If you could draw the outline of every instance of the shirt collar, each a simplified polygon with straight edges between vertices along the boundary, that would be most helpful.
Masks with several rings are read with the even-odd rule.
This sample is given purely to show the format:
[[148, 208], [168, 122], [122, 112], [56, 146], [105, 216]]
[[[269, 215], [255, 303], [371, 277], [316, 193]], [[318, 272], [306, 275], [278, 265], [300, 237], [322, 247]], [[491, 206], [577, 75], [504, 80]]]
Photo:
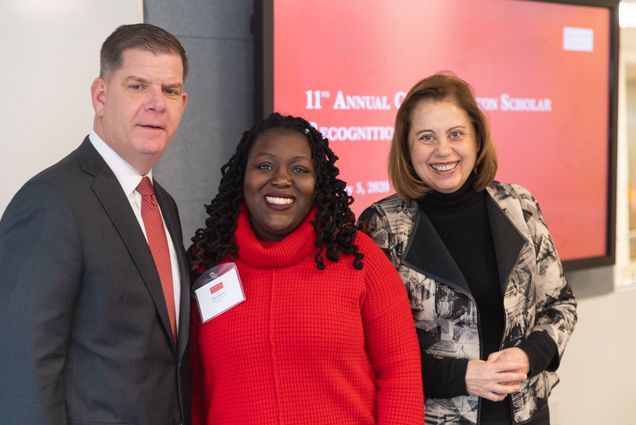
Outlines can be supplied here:
[[[135, 192], [136, 188], [140, 182], [142, 177], [139, 173], [114, 150], [100, 138], [94, 130], [89, 133], [89, 139], [93, 146], [98, 152], [112, 171], [122, 187], [127, 196]], [[146, 176], [152, 180], [152, 169]]]

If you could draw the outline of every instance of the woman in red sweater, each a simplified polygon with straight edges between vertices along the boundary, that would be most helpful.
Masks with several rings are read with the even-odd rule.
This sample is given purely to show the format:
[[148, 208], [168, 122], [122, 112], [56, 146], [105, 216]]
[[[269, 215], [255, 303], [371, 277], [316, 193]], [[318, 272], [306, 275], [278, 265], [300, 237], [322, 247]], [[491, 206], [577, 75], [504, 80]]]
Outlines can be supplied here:
[[405, 289], [397, 273], [382, 251], [366, 235], [356, 232], [349, 196], [334, 164], [337, 159], [320, 133], [301, 118], [287, 117], [274, 113], [244, 134], [235, 153], [223, 167], [219, 193], [206, 208], [208, 216], [205, 227], [197, 231], [190, 252], [193, 270], [198, 274], [220, 263], [230, 262], [236, 264], [246, 300], [203, 323], [198, 309], [194, 307], [191, 342], [193, 370], [193, 425], [293, 425], [363, 425], [370, 424], [421, 425], [423, 421], [423, 396], [419, 348]]

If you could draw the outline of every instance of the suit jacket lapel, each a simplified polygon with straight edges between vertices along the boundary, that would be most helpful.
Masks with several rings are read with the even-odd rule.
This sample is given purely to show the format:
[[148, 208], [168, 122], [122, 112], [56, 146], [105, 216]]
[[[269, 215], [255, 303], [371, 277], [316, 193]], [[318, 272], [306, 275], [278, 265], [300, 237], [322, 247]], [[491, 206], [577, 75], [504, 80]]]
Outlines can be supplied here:
[[460, 292], [470, 295], [470, 290], [465, 278], [428, 218], [425, 214], [418, 210], [416, 214], [414, 226], [408, 245], [406, 248], [403, 261], [413, 269], [435, 280], [443, 283], [451, 287]]
[[[465, 278], [454, 260], [441, 240], [427, 216], [418, 210], [415, 219], [414, 227], [404, 256], [404, 262], [415, 270], [433, 279], [450, 286], [463, 293], [470, 294], [470, 290]], [[489, 191], [487, 205], [488, 213], [495, 250], [499, 279], [503, 294], [508, 281], [518, 262], [522, 250], [527, 241], [508, 216], [502, 207]]]
[[189, 264], [183, 246], [183, 239], [179, 217], [169, 198], [168, 194], [155, 180], [155, 193], [175, 249], [178, 261], [181, 282], [180, 289], [179, 324], [177, 346], [179, 358], [182, 358], [187, 344], [189, 334], [190, 312], [190, 281]]
[[517, 264], [524, 244], [527, 243], [526, 239], [516, 227], [496, 200], [492, 196], [490, 192], [488, 192], [487, 204], [488, 214], [495, 251], [500, 284], [502, 289], [502, 294], [504, 294], [510, 276]]
[[82, 169], [95, 177], [92, 188], [125, 245], [143, 280], [150, 294], [167, 335], [171, 341], [173, 340], [166, 305], [160, 280], [149, 247], [137, 220], [121, 187], [114, 174], [94, 148], [87, 137], [77, 150], [79, 164]]

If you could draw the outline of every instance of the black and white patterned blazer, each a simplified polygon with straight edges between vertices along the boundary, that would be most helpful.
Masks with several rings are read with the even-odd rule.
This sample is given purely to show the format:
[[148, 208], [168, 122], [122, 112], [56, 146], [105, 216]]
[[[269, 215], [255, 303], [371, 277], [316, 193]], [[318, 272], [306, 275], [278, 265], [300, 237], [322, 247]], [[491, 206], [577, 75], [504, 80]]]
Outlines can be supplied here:
[[[531, 194], [521, 186], [494, 182], [487, 187], [487, 205], [496, 255], [499, 276], [504, 296], [505, 326], [501, 348], [516, 346], [534, 331], [545, 331], [559, 349], [557, 357], [546, 370], [530, 378], [523, 386], [520, 392], [512, 394], [513, 417], [516, 423], [523, 423], [540, 414], [547, 405], [547, 397], [559, 380], [555, 372], [577, 320], [576, 301], [563, 273], [561, 264], [538, 204]], [[424, 357], [440, 358], [475, 359], [480, 358], [479, 314], [476, 303], [462, 274], [425, 214], [421, 214], [416, 201], [400, 199], [396, 194], [371, 205], [359, 218], [378, 244], [386, 253], [400, 274], [408, 291]], [[448, 398], [426, 398], [426, 424], [477, 424], [479, 403], [476, 396], [465, 395]]]

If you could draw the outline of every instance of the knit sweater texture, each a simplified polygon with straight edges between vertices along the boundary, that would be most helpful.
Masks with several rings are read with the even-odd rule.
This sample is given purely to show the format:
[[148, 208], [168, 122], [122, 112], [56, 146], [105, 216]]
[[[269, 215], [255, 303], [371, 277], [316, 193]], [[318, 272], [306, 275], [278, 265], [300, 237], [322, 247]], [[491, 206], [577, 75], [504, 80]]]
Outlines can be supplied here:
[[351, 256], [343, 255], [337, 263], [326, 260], [326, 270], [318, 270], [313, 259], [318, 249], [314, 246], [315, 232], [310, 222], [316, 216], [314, 211], [295, 231], [279, 242], [262, 243], [256, 239], [246, 214], [242, 211], [235, 234], [239, 257], [229, 261], [236, 263], [247, 300], [202, 325], [197, 307], [193, 309], [191, 352], [193, 363], [193, 425], [309, 425], [422, 424], [424, 407], [418, 344], [406, 292], [399, 276], [387, 258], [371, 239], [359, 232], [355, 241], [365, 256], [363, 270], [354, 269]]

